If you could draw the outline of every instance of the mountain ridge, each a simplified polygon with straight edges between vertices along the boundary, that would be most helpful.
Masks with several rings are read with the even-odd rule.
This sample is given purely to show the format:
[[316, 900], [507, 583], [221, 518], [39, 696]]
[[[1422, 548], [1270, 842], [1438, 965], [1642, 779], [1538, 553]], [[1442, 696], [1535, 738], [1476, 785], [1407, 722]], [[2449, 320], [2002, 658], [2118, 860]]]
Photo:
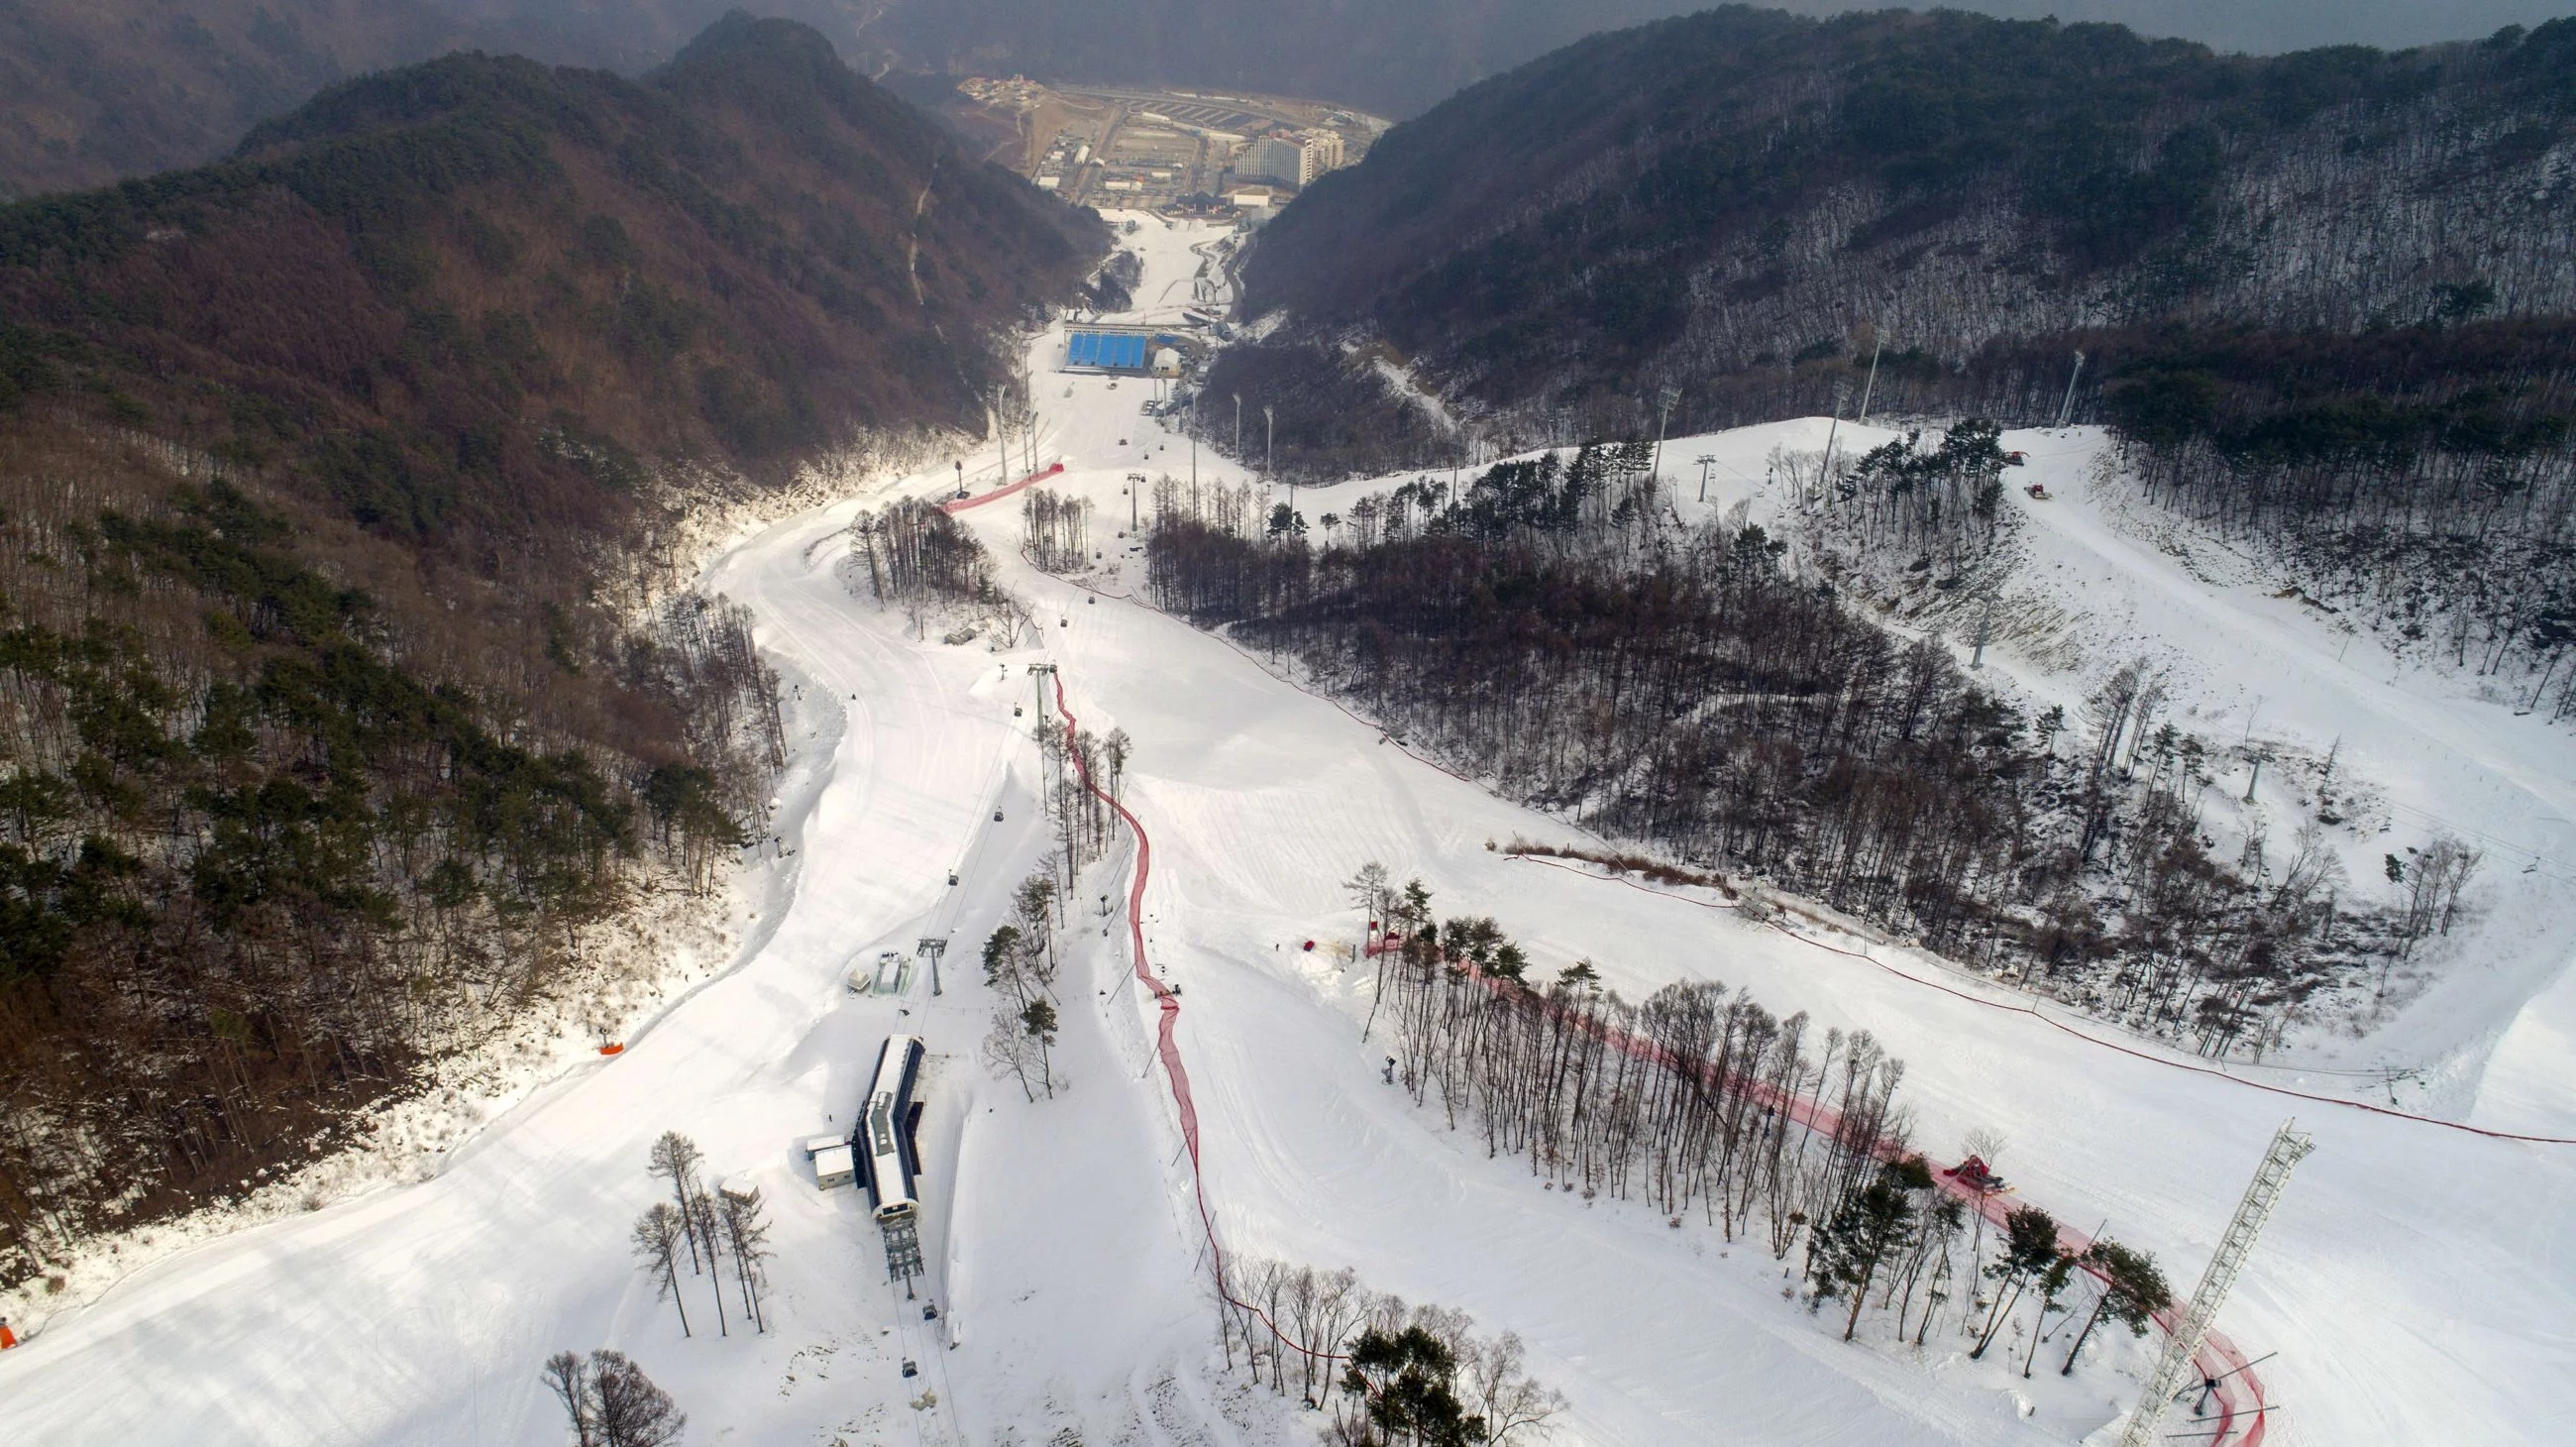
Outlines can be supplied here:
[[471, 52], [345, 83], [254, 132], [228, 161], [0, 209], [0, 1099], [21, 1129], [0, 1142], [0, 1283], [42, 1271], [83, 1237], [233, 1197], [264, 1172], [341, 1144], [363, 1108], [419, 1087], [437, 1061], [537, 1014], [614, 1030], [653, 988], [590, 941], [662, 896], [704, 893], [764, 819], [787, 725], [742, 609], [673, 589], [693, 513], [760, 502], [811, 464], [896, 453], [980, 427], [1014, 328], [1077, 290], [1107, 240], [1105, 224], [963, 154], [935, 125], [847, 70], [810, 28], [732, 17], [645, 81]]
[[[1703, 427], [1832, 406], [1832, 386], [1861, 387], [1850, 358], [1887, 342], [1898, 406], [1960, 393], [1935, 379], [2030, 369], [2018, 353], [1982, 367], [1981, 352], [2043, 337], [2059, 389], [2076, 333], [2172, 323], [2342, 330], [2576, 312], [2576, 256], [2563, 240], [2576, 209], [2565, 80], [2576, 73], [2576, 24], [2561, 22], [2468, 45], [2390, 54], [2351, 46], [2255, 61], [2106, 27], [1880, 11], [1825, 21], [1734, 7], [1589, 39], [1475, 88], [1389, 133], [1361, 165], [1323, 178], [1264, 231], [1240, 273], [1246, 315], [1286, 317], [1269, 359], [1238, 353], [1230, 365], [1278, 373], [1290, 352], [1383, 351], [1520, 441], [1546, 438], [1568, 408], [1591, 435], [1636, 434], [1648, 394], [1683, 384], [1676, 424]], [[1355, 392], [1300, 363], [1322, 402], [1296, 408], [1320, 428]], [[1997, 383], [2027, 418], [2047, 388]]]

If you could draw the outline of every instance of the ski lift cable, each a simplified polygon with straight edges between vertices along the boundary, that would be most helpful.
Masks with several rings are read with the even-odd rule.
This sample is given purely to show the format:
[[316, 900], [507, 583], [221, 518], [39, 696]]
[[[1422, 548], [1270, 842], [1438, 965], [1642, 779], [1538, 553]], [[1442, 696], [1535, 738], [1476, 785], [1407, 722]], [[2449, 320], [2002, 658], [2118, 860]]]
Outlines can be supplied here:
[[[1915, 974], [1865, 953], [1836, 946], [1772, 920], [1764, 922], [1792, 940], [1865, 962], [1898, 977], [1984, 1007], [2026, 1015], [2074, 1037], [2137, 1059], [2231, 1082], [2255, 1090], [2446, 1128], [2484, 1137], [2537, 1144], [2576, 1145], [2576, 1138], [2497, 1130], [2352, 1099], [2317, 1094], [2248, 1078], [2232, 1068], [2193, 1063], [2123, 1044], [2076, 1027], [2045, 1011], [2036, 998], [2013, 1001], [1994, 999]], [[2387, 1078], [2391, 1072], [2387, 1066], [2365, 1071], [2313, 1070], [2287, 1066], [2262, 1066], [2305, 1073]], [[1625, 880], [1609, 880], [1660, 895], [1665, 892]], [[1608, 879], [1582, 871], [1570, 871], [1589, 879]]]
[[2576, 877], [2555, 871], [2571, 867], [2565, 862], [2512, 843], [2478, 828], [2461, 824], [2417, 806], [2394, 800], [2388, 800], [2392, 812], [2403, 813], [2453, 833], [2468, 835], [2498, 850], [2531, 860], [2536, 872], [2557, 882], [2576, 885]]
[[1766, 922], [1791, 939], [1868, 963], [1897, 976], [1981, 1006], [2030, 1016], [2073, 1037], [2147, 1062], [2223, 1080], [2258, 1091], [2440, 1127], [2486, 1138], [2536, 1144], [2576, 1145], [2576, 1138], [2506, 1131], [2416, 1113], [2359, 1100], [2317, 1094], [2247, 1078], [2226, 1069], [2179, 1060], [2110, 1040], [2077, 1028], [2041, 1010], [2037, 1001], [2018, 1003], [1992, 999], [1910, 973], [1871, 956], [1836, 946], [1800, 933], [1774, 920]]

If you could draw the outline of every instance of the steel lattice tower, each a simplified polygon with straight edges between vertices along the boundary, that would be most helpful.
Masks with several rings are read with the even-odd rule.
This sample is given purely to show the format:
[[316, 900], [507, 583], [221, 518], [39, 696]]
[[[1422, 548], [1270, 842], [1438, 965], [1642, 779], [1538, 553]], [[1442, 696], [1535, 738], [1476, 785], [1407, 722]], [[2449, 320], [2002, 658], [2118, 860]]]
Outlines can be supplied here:
[[2195, 1358], [2218, 1311], [2241, 1272], [2294, 1167], [2315, 1148], [2310, 1137], [2297, 1131], [2293, 1119], [2277, 1131], [2189, 1302], [2174, 1317], [2163, 1354], [2120, 1441], [2120, 1447], [2146, 1447], [2157, 1440], [2157, 1429], [2173, 1399], [2194, 1380]]

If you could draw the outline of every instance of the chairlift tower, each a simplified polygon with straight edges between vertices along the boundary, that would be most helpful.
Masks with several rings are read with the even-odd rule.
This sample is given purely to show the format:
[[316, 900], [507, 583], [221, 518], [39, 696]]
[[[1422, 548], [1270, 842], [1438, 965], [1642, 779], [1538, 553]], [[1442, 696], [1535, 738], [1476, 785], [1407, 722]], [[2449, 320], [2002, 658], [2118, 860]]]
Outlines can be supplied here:
[[2158, 1428], [2172, 1400], [2195, 1382], [2195, 1359], [2217, 1313], [2242, 1270], [2294, 1167], [2315, 1148], [2311, 1137], [2296, 1130], [2292, 1119], [2277, 1131], [2189, 1302], [2173, 1318], [2162, 1356], [2119, 1442], [2119, 1447], [2145, 1447], [2158, 1441]]
[[1051, 663], [1034, 663], [1029, 666], [1035, 696], [1036, 716], [1043, 723], [1048, 717], [1047, 683], [1056, 674], [1056, 666]]
[[933, 996], [937, 997], [942, 994], [939, 970], [940, 961], [949, 942], [947, 938], [943, 937], [922, 937], [917, 941], [916, 952], [928, 962]]

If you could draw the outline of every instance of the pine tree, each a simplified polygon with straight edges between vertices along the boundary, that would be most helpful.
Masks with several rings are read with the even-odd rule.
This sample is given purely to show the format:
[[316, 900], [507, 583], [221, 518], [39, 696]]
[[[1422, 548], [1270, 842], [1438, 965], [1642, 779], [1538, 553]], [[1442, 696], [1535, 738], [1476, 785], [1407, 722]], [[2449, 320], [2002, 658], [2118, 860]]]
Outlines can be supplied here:
[[1417, 1447], [1477, 1447], [1486, 1441], [1485, 1420], [1468, 1412], [1455, 1393], [1456, 1355], [1447, 1344], [1418, 1324], [1398, 1332], [1368, 1331], [1351, 1344], [1342, 1390], [1363, 1400], [1368, 1425], [1379, 1430], [1369, 1440], [1390, 1443], [1401, 1440]]
[[1023, 936], [1014, 925], [1005, 924], [998, 927], [986, 941], [982, 955], [985, 981], [990, 989], [1009, 989], [1015, 998], [1024, 1000], [1027, 996], [1022, 969]]
[[1917, 1157], [1883, 1166], [1874, 1180], [1852, 1197], [1811, 1235], [1808, 1270], [1821, 1299], [1847, 1294], [1850, 1301], [1843, 1340], [1852, 1340], [1868, 1292], [1883, 1262], [1915, 1229], [1918, 1217], [1912, 1193], [1930, 1187], [1929, 1171]]
[[2063, 1309], [2059, 1303], [2071, 1279], [2077, 1258], [2061, 1251], [2035, 1278], [2034, 1286], [2039, 1298], [2040, 1310], [2033, 1327], [2021, 1374], [2026, 1380], [2030, 1377], [2038, 1348], [2045, 1333], [2047, 1317]]
[[1034, 1044], [1038, 1052], [1040, 1076], [1049, 1099], [1054, 1095], [1051, 1068], [1051, 1047], [1057, 1037], [1058, 1017], [1054, 1006], [1043, 997], [1029, 1000], [1020, 1015], [1025, 1036]]
[[2002, 1257], [1986, 1268], [1986, 1275], [1998, 1283], [1998, 1290], [1976, 1347], [1970, 1353], [1971, 1360], [1981, 1358], [2029, 1285], [2060, 1260], [2056, 1223], [2047, 1212], [2034, 1206], [2013, 1210], [2006, 1218]]
[[2150, 1256], [2107, 1239], [2094, 1242], [2083, 1254], [2083, 1262], [2102, 1278], [2102, 1291], [2061, 1366], [2061, 1375], [2070, 1375], [2093, 1330], [2106, 1316], [2128, 1327], [2134, 1336], [2143, 1336], [2155, 1314], [2172, 1305], [2172, 1291]]

